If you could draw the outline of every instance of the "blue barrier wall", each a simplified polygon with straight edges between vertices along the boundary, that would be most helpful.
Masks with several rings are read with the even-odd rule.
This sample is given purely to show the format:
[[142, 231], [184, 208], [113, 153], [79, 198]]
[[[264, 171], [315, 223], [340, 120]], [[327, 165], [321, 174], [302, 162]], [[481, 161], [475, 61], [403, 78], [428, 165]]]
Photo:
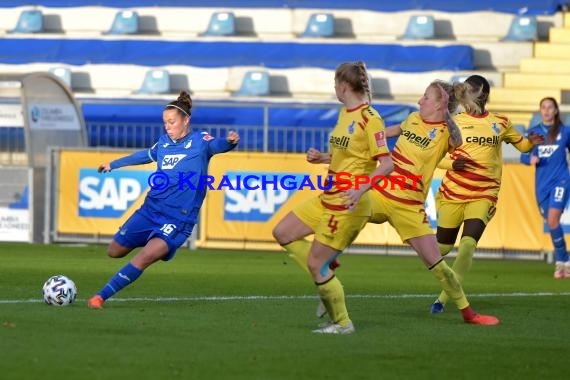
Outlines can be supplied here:
[[391, 44], [360, 44], [355, 49], [353, 45], [343, 44], [280, 42], [196, 42], [132, 40], [70, 39], [47, 39], [9, 38], [3, 37], [0, 41], [0, 62], [10, 64], [21, 64], [37, 62], [67, 63], [72, 65], [95, 64], [134, 64], [147, 66], [183, 65], [203, 67], [225, 67], [237, 65], [244, 66], [264, 66], [270, 68], [290, 68], [307, 66], [334, 69], [340, 62], [362, 60], [367, 63], [368, 68], [405, 72], [418, 72], [444, 70], [470, 70], [474, 69], [473, 48], [467, 45], [452, 44], [445, 46], [432, 46], [428, 45], [406, 46]]
[[[265, 146], [269, 151], [294, 152], [304, 152], [311, 146], [321, 147], [327, 142], [329, 132], [337, 120], [339, 103], [322, 104], [314, 107], [293, 103], [288, 105], [269, 103], [244, 103], [229, 101], [212, 103], [206, 102], [194, 104], [192, 111], [192, 127], [196, 129], [206, 129], [217, 135], [223, 134], [231, 129], [238, 130], [242, 135], [241, 150], [254, 151], [263, 151]], [[165, 104], [109, 103], [83, 103], [82, 108], [88, 131], [89, 146], [101, 146], [137, 148], [150, 147], [164, 131], [162, 123], [162, 111]], [[387, 126], [400, 123], [417, 108], [399, 104], [375, 104], [374, 106], [381, 114]], [[266, 120], [268, 136], [265, 142], [263, 134]]]
[[[215, 136], [223, 136], [230, 129], [238, 130], [242, 136], [240, 150], [253, 151], [305, 152], [310, 146], [324, 149], [327, 143], [328, 134], [336, 122], [338, 115], [339, 103], [322, 104], [312, 107], [299, 104], [244, 103], [228, 101], [211, 103], [207, 102], [198, 102], [193, 106], [192, 119], [192, 128], [210, 130]], [[86, 102], [82, 103], [82, 111], [87, 127], [88, 145], [92, 147], [102, 146], [118, 148], [149, 148], [164, 132], [162, 117], [164, 103], [148, 104], [125, 102], [94, 103]], [[25, 152], [24, 127], [0, 127], [0, 152]], [[393, 104], [375, 104], [374, 106], [384, 118], [386, 126], [400, 123], [416, 108], [405, 105]]]
[[40, 5], [48, 7], [106, 6], [116, 8], [131, 8], [155, 6], [182, 7], [216, 7], [231, 8], [242, 7], [251, 8], [255, 7], [264, 8], [304, 8], [327, 9], [366, 9], [380, 11], [427, 10], [435, 10], [451, 12], [482, 11], [495, 11], [515, 14], [524, 13], [537, 15], [542, 14], [546, 15], [554, 14], [561, 5], [568, 4], [568, 0], [452, 0], [408, 0], [390, 1], [368, 0], [321, 0], [317, 1], [297, 0], [249, 0], [245, 1], [227, 0], [171, 0], [167, 2], [154, 0], [44, 0], [36, 0], [31, 4], [27, 4], [19, 0], [4, 0], [0, 2], [0, 7], [13, 7], [25, 5]]

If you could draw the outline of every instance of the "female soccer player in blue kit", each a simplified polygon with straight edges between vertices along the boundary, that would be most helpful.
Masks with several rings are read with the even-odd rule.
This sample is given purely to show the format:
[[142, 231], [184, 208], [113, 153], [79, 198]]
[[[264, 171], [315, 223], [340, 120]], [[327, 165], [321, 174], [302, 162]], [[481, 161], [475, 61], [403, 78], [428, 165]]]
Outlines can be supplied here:
[[108, 255], [113, 258], [123, 258], [137, 247], [143, 247], [129, 263], [119, 270], [99, 292], [88, 300], [88, 308], [101, 309], [105, 300], [136, 280], [149, 266], [160, 260], [167, 261], [173, 258], [177, 249], [188, 239], [197, 220], [200, 209], [206, 193], [206, 187], [199, 182], [201, 176], [207, 175], [208, 164], [213, 155], [226, 152], [235, 148], [240, 138], [236, 132], [230, 132], [225, 140], [215, 138], [204, 131], [192, 131], [190, 125], [192, 101], [188, 92], [182, 91], [178, 99], [167, 104], [163, 111], [163, 119], [166, 132], [152, 147], [99, 166], [99, 172], [107, 172], [124, 166], [145, 164], [155, 161], [158, 169], [149, 178], [150, 189], [143, 204], [124, 224], [115, 235], [107, 250]]
[[555, 263], [554, 279], [570, 278], [570, 262], [564, 237], [564, 233], [560, 224], [560, 219], [568, 200], [570, 192], [570, 173], [568, 169], [567, 155], [570, 150], [570, 128], [563, 125], [561, 121], [559, 107], [557, 101], [551, 97], [545, 97], [540, 102], [541, 122], [528, 130], [529, 135], [532, 132], [546, 136], [546, 141], [542, 144], [535, 146], [530, 153], [521, 155], [521, 163], [536, 166], [535, 177], [535, 195], [541, 214], [546, 220], [554, 247]]

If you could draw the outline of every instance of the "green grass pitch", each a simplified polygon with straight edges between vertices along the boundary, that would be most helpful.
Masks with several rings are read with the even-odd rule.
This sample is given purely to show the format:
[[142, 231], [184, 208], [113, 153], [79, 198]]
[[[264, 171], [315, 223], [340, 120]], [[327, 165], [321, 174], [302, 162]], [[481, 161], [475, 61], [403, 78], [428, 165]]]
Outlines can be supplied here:
[[[104, 310], [89, 310], [85, 300], [97, 291], [128, 259], [109, 259], [103, 246], [69, 246], [2, 243], [0, 248], [0, 379], [27, 379], [376, 379], [544, 379], [564, 377], [569, 344], [570, 280], [553, 280], [553, 266], [541, 262], [476, 259], [463, 285], [475, 310], [496, 315], [502, 320], [499, 326], [476, 326], [465, 324], [453, 305], [448, 305], [444, 314], [430, 315], [429, 306], [439, 292], [439, 284], [416, 257], [377, 256], [348, 254], [341, 256], [342, 266], [336, 271], [345, 288], [348, 309], [356, 328], [356, 334], [345, 336], [324, 336], [311, 333], [320, 321], [314, 314], [317, 303], [316, 290], [309, 277], [282, 253], [181, 249], [171, 262], [154, 264], [134, 285], [126, 288], [106, 303]], [[77, 283], [79, 295], [75, 303], [68, 307], [47, 306], [40, 297], [43, 281], [54, 274], [65, 274]]]

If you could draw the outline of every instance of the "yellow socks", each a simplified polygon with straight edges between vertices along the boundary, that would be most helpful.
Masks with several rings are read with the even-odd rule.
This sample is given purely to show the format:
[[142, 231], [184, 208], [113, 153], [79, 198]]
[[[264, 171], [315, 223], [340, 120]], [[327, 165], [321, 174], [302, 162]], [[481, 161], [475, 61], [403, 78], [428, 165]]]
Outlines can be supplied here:
[[318, 284], [317, 282], [318, 293], [326, 308], [332, 322], [343, 326], [347, 326], [351, 322], [348, 313], [345, 302], [345, 299], [343, 287], [339, 280], [333, 275], [328, 281]]
[[304, 239], [294, 241], [283, 246], [287, 252], [289, 257], [293, 259], [298, 265], [310, 275], [310, 272], [307, 265], [311, 242], [305, 239]]
[[466, 298], [462, 288], [454, 273], [448, 265], [442, 260], [432, 267], [430, 269], [434, 274], [441, 284], [445, 294], [454, 301], [459, 309], [463, 309], [469, 306], [469, 303]]
[[[458, 253], [452, 266], [452, 269], [455, 273], [457, 280], [461, 284], [466, 273], [470, 270], [472, 263], [473, 256], [477, 245], [475, 239], [469, 236], [465, 236], [461, 238], [458, 249]], [[449, 299], [448, 295], [444, 292], [439, 295], [438, 300], [444, 305]]]
[[439, 248], [441, 256], [445, 256], [446, 255], [453, 249], [453, 244], [448, 244], [438, 243]]

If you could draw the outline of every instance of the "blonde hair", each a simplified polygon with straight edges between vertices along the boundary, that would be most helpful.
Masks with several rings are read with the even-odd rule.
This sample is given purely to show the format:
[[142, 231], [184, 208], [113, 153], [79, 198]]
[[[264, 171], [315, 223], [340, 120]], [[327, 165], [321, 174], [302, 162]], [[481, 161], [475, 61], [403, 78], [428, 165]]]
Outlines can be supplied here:
[[365, 63], [361, 61], [355, 62], [346, 62], [338, 66], [335, 72], [335, 81], [345, 82], [348, 83], [353, 91], [362, 95], [366, 96], [370, 104], [372, 99], [370, 80]]
[[448, 102], [448, 110], [450, 114], [455, 113], [459, 105], [459, 102], [455, 94], [455, 85], [445, 81], [440, 80], [436, 80], [430, 83], [429, 87], [436, 89], [437, 99], [438, 101], [442, 100], [442, 96], [441, 92], [438, 87], [439, 86], [447, 93], [449, 97]]

